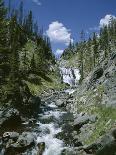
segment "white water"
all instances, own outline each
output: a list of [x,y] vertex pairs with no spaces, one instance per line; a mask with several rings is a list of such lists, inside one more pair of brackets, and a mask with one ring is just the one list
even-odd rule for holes
[[77,89],[68,89],[64,91],[67,93],[69,93],[69,95],[74,93],[76,90]]
[[60,71],[62,72],[60,72],[63,79],[63,82],[69,84],[71,86],[77,85],[75,84],[79,81],[80,77],[79,70],[76,68],[70,68],[60,67]]
[[[40,128],[41,128],[43,135],[42,133],[41,137],[38,137],[37,140],[38,143],[43,142],[45,142],[46,147],[45,151],[43,155],[60,155],[61,152],[63,148],[63,141],[56,138],[55,139],[55,135],[59,133],[60,131],[61,133],[61,128],[54,127],[56,126],[52,123],[50,124],[40,124]],[[49,130],[48,132],[50,133],[46,134],[45,133],[48,129]]]
[[[62,151],[64,148],[64,144],[62,140],[56,138],[55,136],[62,131],[61,127],[59,127],[57,123],[53,122],[52,122],[48,124],[44,124],[40,122],[36,123],[39,125],[39,129],[41,130],[41,134],[39,135],[37,139],[37,143],[45,142],[45,150],[43,154],[44,155],[60,155]],[[44,114],[38,115],[42,118],[40,119],[47,119],[51,117],[53,117],[57,120],[59,120],[63,113],[66,113],[64,112],[58,111],[57,106],[53,103],[52,103],[48,106],[53,109],[52,110],[42,113]]]

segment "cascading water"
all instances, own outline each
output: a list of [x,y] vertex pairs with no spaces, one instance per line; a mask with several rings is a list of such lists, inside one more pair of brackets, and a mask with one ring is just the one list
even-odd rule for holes
[[62,129],[59,124],[60,119],[63,115],[63,114],[67,113],[64,111],[60,111],[58,107],[53,103],[52,103],[48,105],[48,109],[50,110],[45,111],[41,114],[39,114],[39,122],[37,123],[39,127],[39,130],[40,132],[37,138],[37,143],[39,143],[44,142],[45,144],[45,150],[43,154],[44,155],[61,155],[62,150],[65,148],[65,144],[64,144],[63,140],[61,140],[57,138],[56,139],[56,135],[60,133],[61,131],[62,133]]
[[76,68],[72,68],[60,67],[60,72],[63,82],[69,84],[71,86],[75,86],[79,80],[80,78],[79,70]]

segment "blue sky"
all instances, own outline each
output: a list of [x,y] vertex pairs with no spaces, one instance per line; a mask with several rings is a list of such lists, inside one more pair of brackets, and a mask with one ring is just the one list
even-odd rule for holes
[[[48,34],[51,40],[52,46],[54,52],[61,53],[63,49],[65,49],[70,41],[70,40],[75,41],[79,40],[80,35],[79,34],[82,29],[86,32],[86,36],[87,35],[91,34],[94,29],[96,32],[100,25],[100,21],[101,21],[101,25],[104,24],[102,23],[107,24],[109,17],[108,15],[114,15],[114,19],[116,15],[116,0],[23,0],[24,4],[25,12],[28,10],[32,10],[33,12],[34,17],[37,21],[40,27],[43,27],[44,31],[44,32]],[[18,3],[22,0],[10,0],[12,1],[12,5],[16,7],[18,6]],[[5,1],[8,3],[8,0]]]

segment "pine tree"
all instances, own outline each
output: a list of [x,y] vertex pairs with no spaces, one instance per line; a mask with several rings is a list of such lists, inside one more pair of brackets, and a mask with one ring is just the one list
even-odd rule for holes
[[97,57],[98,59],[98,50],[97,37],[95,31],[93,34],[93,62],[95,64],[93,64],[95,68]]
[[21,1],[19,9],[19,23],[22,27],[23,21],[23,1]]
[[38,29],[39,31],[38,27],[38,23],[36,22],[35,22],[33,27],[35,36],[39,35],[38,34]]
[[9,83],[10,87],[10,91],[12,95],[12,103],[15,104],[17,103],[18,105],[18,100],[20,103],[19,97],[20,99],[19,81],[20,83],[19,67],[19,55],[18,50],[20,46],[19,39],[19,35],[20,31],[18,30],[20,30],[17,23],[17,16],[15,15],[12,17],[11,18],[9,28],[10,35],[10,39],[9,42],[11,54],[10,55],[10,61],[11,71],[9,76],[10,80]]
[[33,31],[33,22],[32,11],[29,11],[29,13],[27,17],[26,24],[27,24],[26,27],[27,25],[27,30],[28,34],[32,35]]
[[107,26],[103,26],[105,27],[101,28],[100,33],[100,46],[101,50],[105,51],[104,52],[104,56],[107,57],[108,53],[109,45],[109,40],[108,31],[108,27]]
[[9,0],[8,9],[8,17],[10,20],[11,12],[11,0]]
[[80,72],[81,76],[80,81],[81,83],[84,78],[84,49],[85,43],[84,45],[85,39],[85,34],[83,30],[82,30],[80,34],[81,41],[80,46],[81,44],[80,48],[81,46],[80,53]]
[[32,72],[35,72],[36,70],[36,66],[34,53],[31,60],[31,62],[30,67]]

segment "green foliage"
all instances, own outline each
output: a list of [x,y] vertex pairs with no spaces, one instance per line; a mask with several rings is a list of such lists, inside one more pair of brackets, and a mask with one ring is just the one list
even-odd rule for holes
[[[80,38],[81,41],[72,46],[69,46],[66,50],[65,48],[64,52],[61,57],[62,58],[69,61],[73,61],[74,66],[78,67],[80,71],[81,77],[80,82],[82,82],[82,81],[90,72],[96,66],[102,61],[109,56],[112,50],[116,48],[116,42],[115,44],[116,36],[116,19],[112,19],[111,17],[111,20],[108,26],[105,26],[100,29],[100,33],[99,34],[93,33],[92,37],[86,40],[85,39],[85,35],[83,30],[80,34],[81,35]],[[75,60],[76,58],[76,63],[78,64],[75,64]]]
[[[18,11],[10,8],[10,0],[9,3],[9,8],[8,17],[7,14],[7,10],[4,5],[4,1],[0,0],[0,27],[2,27],[0,30],[0,82],[1,86],[0,91],[0,95],[2,96],[0,100],[1,103],[6,103],[10,101],[12,98],[12,103],[15,104],[19,104],[23,101],[20,100],[21,83],[24,79],[31,82],[32,83],[40,84],[39,80],[42,76],[47,79],[46,73],[50,73],[50,65],[54,64],[55,62],[55,58],[53,54],[52,53],[50,42],[48,37],[43,36],[43,34],[39,33],[37,22],[34,22],[32,11],[28,11],[30,12],[25,16],[23,16],[23,4],[22,0]],[[29,79],[30,75],[34,75],[34,78]]]
[[95,129],[93,133],[90,137],[89,140],[88,140],[84,143],[89,144],[94,143],[98,138],[106,133],[107,133],[107,131],[111,130],[111,127],[112,129],[114,122],[115,124],[116,116],[116,109],[114,109],[110,107],[106,107],[103,105],[104,106],[100,105],[97,105],[99,106],[95,106],[93,110],[91,107],[91,113],[94,114],[98,115],[98,119],[96,123],[95,124]]

